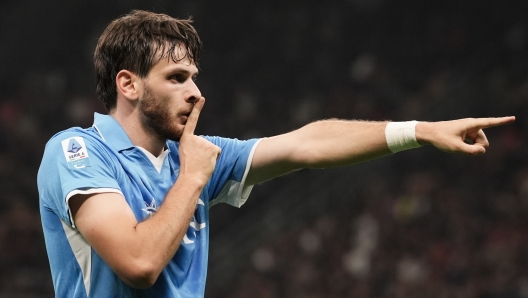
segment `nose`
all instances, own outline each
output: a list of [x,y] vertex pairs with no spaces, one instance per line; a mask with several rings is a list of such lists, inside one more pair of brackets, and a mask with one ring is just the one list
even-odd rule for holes
[[200,91],[198,87],[194,81],[190,80],[189,92],[188,94],[187,101],[191,103],[194,103],[202,96]]

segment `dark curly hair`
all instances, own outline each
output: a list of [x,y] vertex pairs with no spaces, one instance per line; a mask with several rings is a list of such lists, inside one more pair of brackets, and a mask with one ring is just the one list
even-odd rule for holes
[[[191,19],[179,20],[164,14],[159,14],[146,11],[134,10],[129,13],[111,22],[106,28],[99,39],[94,54],[94,61],[96,77],[96,93],[99,99],[104,103],[106,109],[109,113],[116,106],[117,96],[116,83],[115,79],[119,71],[125,69],[130,71],[142,78],[146,77],[153,66],[163,58],[172,59],[175,63],[187,58],[197,66],[202,43],[193,25]],[[175,57],[175,47],[182,45],[186,50],[186,55],[182,57]]]

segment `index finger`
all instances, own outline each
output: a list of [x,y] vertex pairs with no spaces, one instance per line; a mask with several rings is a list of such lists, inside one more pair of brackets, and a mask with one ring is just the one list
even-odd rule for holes
[[515,120],[515,116],[510,116],[508,117],[485,118],[478,118],[474,120],[476,121],[474,124],[475,127],[486,128],[496,126],[503,125],[511,123]]
[[191,112],[189,115],[183,131],[183,135],[193,135],[196,127],[199,116],[200,113],[204,105],[205,99],[204,97],[200,97],[196,103],[195,103]]

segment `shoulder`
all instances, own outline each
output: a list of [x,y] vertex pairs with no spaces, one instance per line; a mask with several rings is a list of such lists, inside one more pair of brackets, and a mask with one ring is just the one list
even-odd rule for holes
[[[239,145],[251,144],[255,143],[261,139],[255,138],[245,140],[241,140],[236,138],[230,138],[217,136],[201,135],[200,136],[206,139],[212,143],[218,146]],[[171,140],[167,140],[167,144],[171,147],[178,147],[179,142]]]
[[247,160],[251,159],[252,153],[256,147],[256,145],[260,139],[255,139],[241,140],[234,138],[230,138],[210,136],[202,136],[214,144],[221,148],[221,153],[216,165],[236,165],[240,164],[241,168],[247,166]]
[[92,158],[105,159],[109,158],[109,150],[105,144],[104,140],[100,136],[94,128],[84,128],[75,127],[60,132],[51,137],[45,146],[42,163],[55,163],[64,160],[68,162],[90,156]]
[[57,133],[53,136],[49,140],[46,145],[45,150],[60,149],[71,149],[76,150],[76,148],[81,149],[79,146],[85,147],[85,145],[98,146],[105,143],[105,142],[93,127],[86,128],[74,127]]
[[61,131],[52,136],[46,145],[46,150],[49,147],[55,147],[58,145],[62,144],[65,140],[69,140],[73,138],[78,138],[89,139],[88,142],[93,142],[97,138],[95,130],[92,128],[87,128],[73,127],[66,130]]
[[234,147],[232,148],[251,146],[258,141],[258,139],[254,139],[242,140],[235,138],[230,138],[215,136],[202,135],[202,137],[206,139],[216,145],[222,148],[227,147]]
[[[230,162],[234,159],[244,159],[244,157],[248,157],[254,149],[256,144],[261,140],[259,139],[255,139],[241,140],[234,138],[230,138],[214,136],[200,135],[204,138],[221,148],[222,152],[218,161],[218,163],[226,162]],[[177,155],[178,149],[178,142],[169,140],[168,139],[167,144],[173,154]]]

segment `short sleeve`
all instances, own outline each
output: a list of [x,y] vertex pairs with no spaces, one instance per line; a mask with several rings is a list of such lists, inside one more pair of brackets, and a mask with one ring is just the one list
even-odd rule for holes
[[260,139],[243,140],[214,137],[205,137],[210,141],[221,148],[222,150],[215,169],[210,180],[208,187],[211,206],[218,203],[227,203],[236,207],[242,206],[246,201],[252,189],[253,185],[245,186],[245,180],[249,171],[254,151]]
[[116,177],[115,165],[118,159],[113,157],[109,148],[102,141],[91,135],[79,132],[66,132],[55,135],[47,144],[38,174],[37,181],[41,203],[47,208],[52,210],[63,220],[73,226],[67,201],[72,194],[81,193],[96,193],[95,189],[104,189],[104,192],[121,192]]

